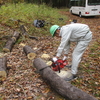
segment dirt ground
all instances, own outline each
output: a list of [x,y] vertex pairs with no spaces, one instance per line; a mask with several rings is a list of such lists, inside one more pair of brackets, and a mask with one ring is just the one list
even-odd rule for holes
[[[3,54],[7,56],[7,59],[8,75],[6,79],[6,80],[2,82],[1,80],[0,85],[0,100],[67,100],[61,96],[54,91],[49,85],[50,84],[46,83],[45,82],[42,78],[37,72],[33,65],[33,61],[28,59],[24,53],[23,51],[23,47],[20,44],[20,43],[16,43],[13,48],[11,52],[9,53],[7,53]],[[60,39],[53,38],[48,36],[42,36],[44,37],[39,37],[39,41],[34,40],[30,39],[24,39],[22,40],[24,41],[20,42],[30,46],[34,50],[41,47],[42,48],[38,51],[37,52],[37,57],[41,57],[42,54],[45,53],[49,54],[51,58],[56,54],[56,51],[59,44]],[[68,12],[61,12],[61,14],[64,14],[69,17],[69,20],[65,22],[67,23],[65,24],[69,24],[70,22],[70,20],[77,19],[78,24],[79,23],[83,23],[89,25],[90,28],[93,33],[93,39],[91,43],[91,44],[95,42],[98,39],[100,39],[100,30],[97,29],[98,26],[100,26],[100,16],[93,17],[89,17],[87,18],[83,17],[81,18],[75,15],[72,15]],[[94,94],[90,93],[92,92],[87,89],[84,90],[89,92],[87,93],[94,95]],[[70,60],[71,52],[69,55],[69,63],[71,62],[71,58]],[[89,51],[88,50],[84,53],[87,54],[88,54]],[[5,26],[0,25],[3,29]],[[8,32],[10,31],[12,32],[8,27]],[[81,73],[81,70],[78,71]],[[83,88],[86,87],[85,85]],[[84,58],[85,60],[85,55]],[[89,49],[88,47],[87,49]],[[99,97],[98,99],[100,99]]]

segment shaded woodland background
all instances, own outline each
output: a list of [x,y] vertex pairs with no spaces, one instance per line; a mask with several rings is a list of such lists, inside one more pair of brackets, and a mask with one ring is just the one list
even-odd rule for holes
[[2,5],[6,3],[16,3],[14,4],[19,3],[25,2],[28,3],[35,3],[40,4],[44,3],[50,6],[59,8],[64,7],[69,7],[69,4],[70,0],[0,0],[0,5]]

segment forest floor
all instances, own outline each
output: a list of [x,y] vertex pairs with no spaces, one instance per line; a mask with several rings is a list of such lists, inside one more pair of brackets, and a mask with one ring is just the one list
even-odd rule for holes
[[[33,61],[28,59],[26,55],[25,55],[23,51],[23,47],[19,44],[23,43],[32,47],[34,51],[35,50],[39,48],[43,48],[38,51],[37,52],[37,57],[40,57],[41,59],[42,54],[46,53],[47,54],[52,58],[56,53],[57,47],[59,46],[60,40],[55,37],[53,38],[50,36],[41,36],[43,37],[38,37],[39,41],[34,40],[30,39],[27,38],[20,42],[15,44],[11,52],[3,54],[7,56],[7,60],[8,74],[7,78],[3,81],[0,82],[0,100],[67,100],[61,96],[54,91],[49,85],[50,84],[46,83],[45,82],[42,78],[37,72],[33,65]],[[93,39],[84,54],[80,65],[79,68],[79,72],[78,72],[80,77],[78,77],[75,81],[74,79],[71,83],[77,87],[90,94],[97,98],[99,100],[100,100],[100,57],[95,59],[92,59],[96,57],[95,56],[94,54],[93,57],[89,57],[90,53],[91,55],[91,51],[90,49],[93,44],[98,41],[100,44],[100,29],[96,28],[99,26],[100,26],[100,16],[93,17],[89,17],[87,18],[83,17],[81,18],[75,15],[72,15],[68,12],[64,12],[66,11],[59,13],[64,14],[69,17],[69,20],[77,19],[78,24],[79,23],[83,23],[89,25],[90,28],[93,33]],[[5,31],[11,34],[13,32],[12,29],[6,26],[1,24],[0,27],[0,31]],[[71,54],[74,47],[73,43],[68,58],[69,63],[71,63]],[[97,48],[95,54],[97,51],[98,55],[100,52],[100,48]],[[66,21],[66,24],[69,24],[70,22],[71,21]],[[92,49],[95,50],[95,47]],[[89,66],[87,65],[88,63],[89,65]]]

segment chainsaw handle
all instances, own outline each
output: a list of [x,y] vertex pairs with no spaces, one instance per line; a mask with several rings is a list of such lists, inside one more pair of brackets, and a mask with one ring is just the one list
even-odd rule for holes
[[60,74],[60,67],[58,62],[57,63],[59,72]]

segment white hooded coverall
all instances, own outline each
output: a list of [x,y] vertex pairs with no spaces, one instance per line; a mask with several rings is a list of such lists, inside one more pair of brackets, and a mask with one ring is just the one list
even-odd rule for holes
[[70,46],[70,42],[77,42],[77,44],[73,52],[72,57],[72,62],[71,73],[73,74],[77,74],[77,72],[78,66],[81,60],[81,58],[85,50],[89,43],[92,39],[92,32],[91,32],[89,27],[87,27],[89,26],[85,24],[76,23],[67,25],[61,27],[60,34],[61,38],[61,42],[59,46],[57,51],[57,55],[56,56],[60,57],[63,51],[64,51],[64,54],[68,54]]

